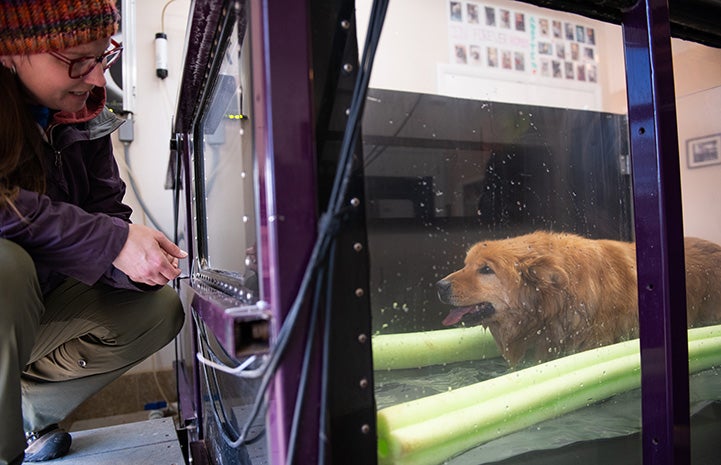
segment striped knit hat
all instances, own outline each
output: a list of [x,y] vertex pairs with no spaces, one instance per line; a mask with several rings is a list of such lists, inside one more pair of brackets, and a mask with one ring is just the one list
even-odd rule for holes
[[87,43],[113,35],[118,30],[119,14],[115,6],[115,0],[0,0],[0,55],[23,55],[53,51],[58,51]]

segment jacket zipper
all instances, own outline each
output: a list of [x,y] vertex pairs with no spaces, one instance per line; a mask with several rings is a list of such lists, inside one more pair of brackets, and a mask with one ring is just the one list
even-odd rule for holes
[[56,168],[62,168],[62,162],[61,151],[54,146],[53,140],[53,136],[54,130],[56,126],[51,124],[46,131],[47,137],[47,141],[50,146],[54,152],[54,163]]

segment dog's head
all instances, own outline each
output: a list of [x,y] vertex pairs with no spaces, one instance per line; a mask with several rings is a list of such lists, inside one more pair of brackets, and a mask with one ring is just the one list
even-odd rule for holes
[[504,357],[512,364],[518,362],[535,342],[537,332],[542,329],[545,321],[561,310],[563,289],[569,280],[567,274],[558,264],[554,254],[546,252],[544,244],[534,240],[532,235],[516,238],[476,243],[467,253],[464,266],[436,283],[440,300],[454,307],[442,322],[446,326],[459,324],[472,325],[482,324],[490,329]]

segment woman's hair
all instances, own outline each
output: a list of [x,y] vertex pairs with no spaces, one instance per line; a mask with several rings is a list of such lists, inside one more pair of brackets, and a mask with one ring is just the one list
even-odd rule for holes
[[0,209],[9,206],[14,209],[13,201],[20,188],[42,193],[45,189],[45,174],[43,168],[42,158],[43,148],[42,143],[43,139],[38,126],[28,109],[23,89],[19,83],[16,75],[4,66],[0,66],[0,134]]

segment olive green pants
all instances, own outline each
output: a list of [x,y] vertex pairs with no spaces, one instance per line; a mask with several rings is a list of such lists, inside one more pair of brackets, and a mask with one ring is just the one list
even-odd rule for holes
[[183,321],[182,305],[175,291],[167,285],[156,291],[144,292],[116,289],[100,284],[88,286],[70,278],[43,299],[32,258],[19,245],[0,238],[0,465],[5,465],[21,454],[25,447],[24,431],[36,431],[62,420],[85,400],[132,367],[169,343],[181,328]]

